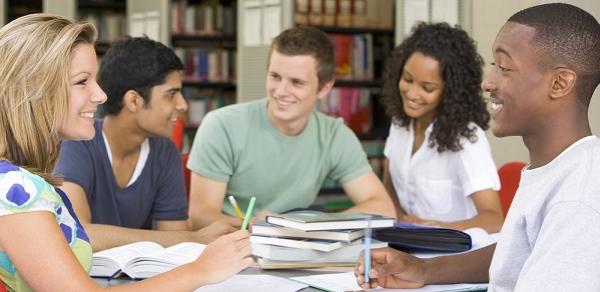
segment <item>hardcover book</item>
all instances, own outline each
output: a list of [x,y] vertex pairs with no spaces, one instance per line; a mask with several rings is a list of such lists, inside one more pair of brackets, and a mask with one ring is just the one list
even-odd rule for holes
[[305,231],[289,228],[278,226],[261,221],[257,221],[252,224],[252,235],[269,236],[292,238],[320,239],[325,240],[334,240],[338,241],[349,242],[364,236],[364,229],[344,230],[335,230],[313,231]]
[[267,216],[267,223],[305,231],[326,230],[337,230],[360,229],[368,228],[369,220],[371,228],[377,228],[392,227],[394,224],[394,218],[385,216],[368,214],[343,212],[339,213],[328,213],[317,211],[299,211],[287,213]]

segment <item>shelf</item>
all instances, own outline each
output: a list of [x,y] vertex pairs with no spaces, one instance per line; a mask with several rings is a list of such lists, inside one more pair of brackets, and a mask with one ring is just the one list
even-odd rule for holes
[[231,81],[200,81],[188,80],[184,80],[183,82],[183,86],[212,89],[234,90],[236,89],[236,85],[235,82]]
[[366,34],[383,35],[387,35],[394,36],[394,29],[370,28],[362,28],[344,27],[322,26],[315,26],[324,32],[328,33],[345,34]]
[[234,49],[237,47],[236,40],[236,35],[223,35],[219,34],[211,35],[200,35],[178,34],[173,34],[171,38],[172,46],[179,47],[214,47],[230,49]]
[[379,80],[352,80],[336,79],[334,85],[334,87],[375,87],[379,88],[383,86],[383,82]]
[[126,1],[110,0],[106,0],[102,1],[98,0],[78,0],[78,9],[103,10],[126,10]]

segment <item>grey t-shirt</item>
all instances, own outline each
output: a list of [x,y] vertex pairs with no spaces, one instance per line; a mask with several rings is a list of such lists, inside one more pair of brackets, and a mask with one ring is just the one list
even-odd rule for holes
[[93,223],[114,225],[123,227],[151,229],[155,220],[187,220],[187,201],[180,155],[172,141],[165,138],[149,138],[149,152],[147,160],[138,178],[131,184],[124,188],[118,186],[110,163],[102,132],[102,121],[96,121],[95,126],[96,133],[94,139],[87,141],[66,141],[62,143],[59,160],[55,169],[55,174],[64,176],[65,181],[76,183],[83,188],[87,196]]
[[490,284],[489,291],[600,291],[600,139],[593,137],[587,137],[574,144],[547,165],[535,169],[523,170],[519,188],[513,201],[500,236],[490,268]]

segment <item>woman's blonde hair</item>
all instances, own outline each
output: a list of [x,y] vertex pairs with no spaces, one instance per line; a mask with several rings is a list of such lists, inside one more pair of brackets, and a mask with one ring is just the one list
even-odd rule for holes
[[19,18],[7,24],[0,30],[0,158],[27,169],[41,176],[56,186],[61,181],[51,175],[59,153],[60,142],[59,131],[66,119],[70,81],[70,70],[73,48],[81,43],[93,44],[98,33],[92,24],[81,22],[75,22],[60,16],[48,14],[31,14]]

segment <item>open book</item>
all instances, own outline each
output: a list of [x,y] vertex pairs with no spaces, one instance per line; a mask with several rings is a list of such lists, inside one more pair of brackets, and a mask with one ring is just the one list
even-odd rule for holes
[[187,242],[178,244],[165,248],[156,243],[142,241],[109,249],[94,253],[92,261],[92,266],[90,270],[89,275],[93,277],[114,277],[124,274],[134,279],[141,279],[148,278],[167,271],[184,264],[194,261],[202,252],[206,246],[198,243]]

